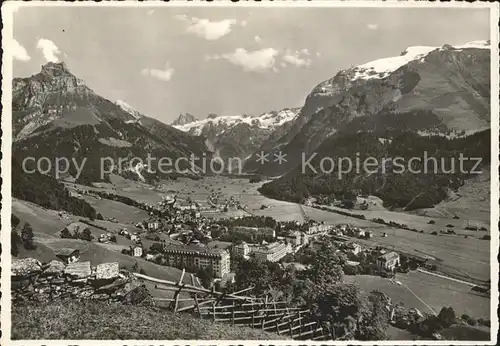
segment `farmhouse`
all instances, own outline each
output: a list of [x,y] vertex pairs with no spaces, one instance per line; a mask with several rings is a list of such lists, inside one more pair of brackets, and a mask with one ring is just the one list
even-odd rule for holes
[[147,225],[148,230],[158,230],[160,226],[160,223],[157,221],[150,221],[152,222],[148,222]]
[[80,251],[77,249],[65,248],[64,248],[57,250],[55,253],[56,256],[66,263],[72,263],[77,261],[80,257]]
[[349,253],[353,255],[357,255],[362,251],[362,247],[359,244],[355,243],[351,243],[347,245],[348,254]]

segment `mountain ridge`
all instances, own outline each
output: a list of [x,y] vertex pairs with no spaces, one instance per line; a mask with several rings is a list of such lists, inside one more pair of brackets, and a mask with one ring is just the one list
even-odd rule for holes
[[[310,153],[326,139],[338,132],[381,131],[385,129],[418,130],[437,132],[460,131],[473,129],[482,130],[489,128],[489,41],[474,41],[454,48],[448,44],[441,47],[409,47],[402,56],[386,58],[341,70],[333,77],[318,84],[307,97],[304,105],[288,131],[272,142],[263,144],[246,163],[245,170],[249,172],[278,176],[293,168],[299,161],[296,153]],[[264,165],[256,163],[256,154],[261,151],[281,151],[287,154],[289,159],[285,164],[278,165],[271,163]]]
[[[123,101],[113,102],[100,96],[87,87],[83,81],[72,74],[64,63],[54,63],[50,62],[42,66],[41,72],[27,78],[14,78],[13,83],[13,157],[20,160],[28,156],[37,158],[46,157],[53,159],[57,157],[74,158],[80,160],[86,159],[86,165],[81,177],[83,183],[103,180],[99,159],[109,156],[114,159],[124,158],[128,160],[136,157],[146,161],[146,156],[150,154],[154,157],[168,157],[173,160],[182,157],[188,157],[193,153],[198,156],[209,151],[201,138],[191,136],[157,120],[144,116]],[[135,178],[144,179],[144,175],[138,173],[138,168],[130,167],[119,172]],[[74,176],[76,172],[73,168],[69,173]]]

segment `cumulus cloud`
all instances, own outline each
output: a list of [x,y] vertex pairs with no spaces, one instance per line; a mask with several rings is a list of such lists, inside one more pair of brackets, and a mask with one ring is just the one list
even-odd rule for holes
[[28,53],[26,49],[18,42],[14,39],[13,40],[12,49],[13,57],[15,60],[24,61],[29,61],[31,58]]
[[262,38],[258,35],[256,35],[255,37],[254,35],[254,40],[256,43],[260,43],[262,42]]
[[293,65],[297,67],[308,67],[311,65],[312,61],[309,57],[310,53],[309,53],[308,49],[302,49],[294,52],[287,50],[283,56],[282,59],[284,63],[284,64],[288,64]]
[[376,24],[375,24],[371,23],[373,24],[368,24],[367,27],[367,29],[372,30],[376,30],[378,29],[378,25]]
[[175,70],[167,63],[165,66],[165,69],[147,68],[141,70],[141,74],[144,76],[148,76],[162,81],[169,81],[174,73]]
[[252,51],[248,51],[243,48],[237,48],[234,52],[226,54],[206,57],[207,60],[211,60],[224,59],[235,65],[242,67],[244,71],[255,72],[261,72],[272,69],[274,68],[276,61],[276,56],[278,55],[278,51],[273,48],[266,48],[258,50]]
[[217,40],[225,36],[231,32],[233,26],[238,24],[242,26],[246,26],[248,22],[244,21],[238,23],[238,21],[234,19],[227,19],[219,21],[211,21],[208,19],[192,17],[190,19],[187,15],[182,14],[174,16],[177,19],[188,23],[187,33],[188,32],[198,36],[210,41]]
[[40,38],[37,43],[37,48],[41,50],[43,55],[47,62],[58,62],[59,60],[60,59],[56,56],[61,53],[61,52],[54,42],[50,40],[44,38]]

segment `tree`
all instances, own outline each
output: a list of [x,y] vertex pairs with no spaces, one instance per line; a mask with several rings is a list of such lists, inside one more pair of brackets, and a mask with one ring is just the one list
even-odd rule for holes
[[197,271],[197,275],[200,280],[202,284],[205,288],[210,288],[214,277],[214,272],[212,266],[208,266],[207,268],[200,267]]
[[443,307],[440,312],[438,316],[438,318],[442,325],[446,328],[450,326],[455,323],[456,323],[456,316],[454,311],[452,307]]
[[271,275],[269,269],[265,263],[254,258],[250,258],[249,260],[242,259],[239,263],[235,273],[235,280],[237,284],[239,289],[244,289],[252,286],[255,288],[251,291],[257,296],[258,296],[268,292],[271,281]]
[[314,299],[310,307],[312,312],[317,319],[323,322],[323,325],[329,329],[333,340],[339,337],[346,337],[349,335],[353,338],[357,328],[357,324],[361,313],[361,295],[358,287],[352,284],[336,283],[325,288],[322,292],[318,292],[313,295]]
[[140,273],[141,269],[137,261],[136,260],[132,267],[132,271],[138,273]]
[[22,240],[24,248],[30,250],[32,250],[36,248],[36,247],[33,242],[34,236],[34,234],[30,224],[29,223],[25,223],[22,230],[21,235]]
[[15,214],[11,214],[11,227],[16,228],[20,224],[20,220]]
[[305,271],[305,275],[313,282],[317,285],[317,289],[321,290],[322,288],[342,281],[343,275],[342,267],[346,262],[345,256],[336,254],[335,249],[332,243],[327,242],[323,244],[319,250],[315,253],[311,267]]
[[89,228],[85,228],[81,234],[79,238],[83,240],[90,241],[95,237],[93,237]]
[[390,318],[390,313],[387,307],[390,299],[383,293],[379,291],[372,291],[369,296],[362,309],[362,315],[356,337],[356,340],[384,340],[388,339],[387,330]]
[[116,243],[117,241],[116,235],[112,235],[110,238],[110,241]]
[[11,252],[12,256],[17,257],[17,256],[19,253],[19,247],[22,243],[22,240],[17,231],[13,230],[11,232]]
[[73,237],[70,231],[66,228],[64,228],[61,232],[60,236],[62,237],[60,238],[73,238]]
[[101,213],[98,213],[96,216],[97,220],[103,220],[104,219]]

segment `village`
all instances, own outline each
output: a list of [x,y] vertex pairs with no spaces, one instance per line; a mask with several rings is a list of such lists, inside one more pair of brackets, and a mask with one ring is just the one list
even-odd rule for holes
[[[425,258],[407,254],[377,246],[370,246],[356,241],[374,238],[374,232],[368,229],[347,224],[332,224],[310,220],[306,222],[280,222],[268,217],[250,215],[216,219],[211,217],[212,211],[243,208],[233,198],[219,203],[218,193],[210,193],[205,206],[188,198],[180,199],[175,195],[166,195],[155,205],[144,203],[137,205],[148,212],[149,217],[133,224],[133,230],[124,228],[116,232],[104,231],[95,238],[89,235],[88,226],[96,226],[95,222],[79,222],[68,225],[59,233],[62,238],[78,238],[106,244],[118,244],[122,246],[121,253],[134,257],[138,257],[160,265],[175,267],[196,273],[200,270],[209,270],[213,282],[223,286],[230,282],[234,282],[234,274],[231,270],[231,258],[254,258],[259,261],[275,262],[285,266],[295,263],[301,266],[299,254],[306,249],[317,250],[326,242],[334,244],[335,251],[347,258],[343,271],[348,275],[364,274],[377,275],[392,278],[396,271],[405,272],[423,265],[432,270],[432,265],[427,264]],[[58,256],[67,262],[77,260],[79,251],[65,248],[58,251]],[[84,194],[92,194],[92,191],[78,191]],[[117,222],[116,218],[111,218],[106,221]]]

